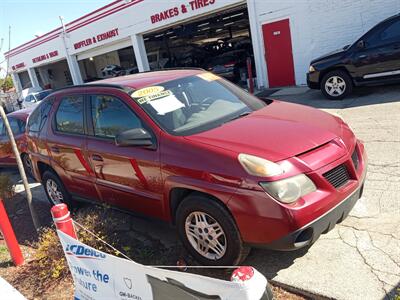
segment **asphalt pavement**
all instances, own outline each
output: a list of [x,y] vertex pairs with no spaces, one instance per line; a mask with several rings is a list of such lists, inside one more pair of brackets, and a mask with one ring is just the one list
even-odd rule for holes
[[[333,101],[325,100],[319,91],[308,90],[301,86],[297,91],[292,88],[285,94],[285,89],[280,89],[277,95],[273,93],[268,97],[308,105],[339,115],[352,127],[358,138],[364,141],[369,159],[368,172],[363,196],[358,202],[347,219],[328,233],[324,235],[311,247],[293,252],[280,252],[257,249],[253,250],[244,264],[254,266],[270,280],[287,288],[293,288],[313,298],[356,299],[390,299],[400,287],[400,119],[400,86],[368,88],[356,90],[352,96],[343,101]],[[167,246],[176,243],[176,236],[173,230],[153,223],[142,218],[137,218],[135,228],[141,228]],[[35,201],[46,201],[42,188],[36,183],[32,183],[34,197]],[[17,191],[23,193],[22,184],[17,184]]]

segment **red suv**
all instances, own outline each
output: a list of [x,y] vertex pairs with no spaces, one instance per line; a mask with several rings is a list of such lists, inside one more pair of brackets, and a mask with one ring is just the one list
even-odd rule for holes
[[297,249],[311,244],[323,233],[327,232],[344,219],[361,195],[366,171],[366,157],[363,144],[355,137],[349,126],[339,118],[312,108],[271,100],[262,101],[233,84],[213,74],[200,70],[170,70],[136,74],[63,89],[47,97],[32,114],[28,123],[28,145],[36,178],[42,182],[51,203],[65,202],[71,204],[73,200],[106,203],[170,222],[175,225],[183,244],[199,262],[210,265],[226,265],[237,264],[244,258],[251,246],[262,246],[283,250]]

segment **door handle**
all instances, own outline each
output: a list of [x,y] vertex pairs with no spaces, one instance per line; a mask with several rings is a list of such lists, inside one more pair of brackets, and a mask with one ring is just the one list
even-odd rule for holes
[[94,154],[93,153],[92,158],[95,162],[96,161],[102,162],[103,160],[103,159],[100,155]]
[[56,153],[60,153],[60,149],[57,147],[53,146],[50,148],[52,152]]
[[359,55],[358,58],[361,59],[367,58],[367,55]]

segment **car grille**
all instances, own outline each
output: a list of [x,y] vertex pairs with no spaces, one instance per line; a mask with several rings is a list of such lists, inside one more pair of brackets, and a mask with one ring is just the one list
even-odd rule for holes
[[353,164],[356,170],[358,169],[359,163],[359,159],[358,154],[356,150],[355,149],[351,157]]
[[350,176],[347,169],[345,165],[342,164],[323,174],[324,178],[333,186],[336,188],[338,188],[344,185],[349,181],[350,177]]

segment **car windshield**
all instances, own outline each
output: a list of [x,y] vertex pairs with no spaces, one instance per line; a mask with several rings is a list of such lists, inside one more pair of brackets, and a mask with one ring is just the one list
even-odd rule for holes
[[35,96],[35,98],[39,101],[43,100],[43,99],[49,95],[52,91],[48,90],[50,91],[45,91],[37,93]]
[[214,128],[264,107],[266,103],[251,95],[235,85],[211,73],[204,72],[195,76],[186,77],[175,80],[162,83],[155,86],[149,86],[135,91],[130,95],[146,113],[163,129],[169,133],[175,135],[188,135],[197,133]]

